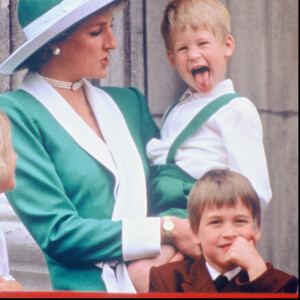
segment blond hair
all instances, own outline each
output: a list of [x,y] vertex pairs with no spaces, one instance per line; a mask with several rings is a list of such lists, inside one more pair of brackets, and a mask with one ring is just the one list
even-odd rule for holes
[[0,109],[0,182],[5,178],[7,171],[7,159],[9,150],[12,146],[11,145],[10,127],[10,123],[8,118],[6,114],[2,111]]
[[205,209],[215,205],[218,208],[225,206],[234,207],[239,199],[247,207],[251,210],[252,215],[256,229],[260,229],[261,210],[259,197],[248,179],[243,175],[228,169],[212,169],[204,174],[195,184],[190,193],[188,201],[188,217],[192,231],[197,234],[199,227],[202,214]]
[[173,31],[180,30],[184,30],[189,25],[195,30],[202,26],[208,30],[219,40],[223,42],[228,35],[231,34],[231,17],[226,7],[218,0],[170,0],[164,11],[163,18],[161,24],[161,31],[165,44],[167,50],[172,50],[171,35]]

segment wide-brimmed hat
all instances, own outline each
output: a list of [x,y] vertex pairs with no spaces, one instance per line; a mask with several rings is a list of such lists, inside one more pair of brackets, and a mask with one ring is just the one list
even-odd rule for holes
[[96,11],[118,1],[119,0],[19,0],[18,9],[18,16],[19,22],[22,27],[27,39],[25,43],[8,57],[0,66],[0,73],[9,74],[13,73],[22,63],[36,51],[56,36],[74,24]]

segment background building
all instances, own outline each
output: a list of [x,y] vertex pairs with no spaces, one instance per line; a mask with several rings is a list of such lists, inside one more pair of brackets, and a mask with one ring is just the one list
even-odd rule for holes
[[[222,0],[232,14],[232,28],[236,43],[236,50],[229,63],[228,77],[234,80],[236,92],[243,94],[254,102],[260,114],[264,130],[264,142],[268,164],[273,197],[263,216],[262,225],[262,240],[257,244],[265,260],[272,261],[277,268],[298,276],[298,105],[298,0]],[[114,30],[119,44],[118,49],[112,52],[108,78],[100,81],[100,85],[129,86],[136,86],[146,95],[151,111],[157,123],[160,124],[162,114],[169,105],[179,99],[186,87],[167,61],[163,43],[160,33],[160,22],[163,9],[168,0],[130,0],[129,5],[124,12],[120,12],[115,18]],[[24,284],[26,290],[51,290],[47,269],[40,250],[14,213],[2,195],[0,199],[0,226],[4,228],[8,241],[12,272],[18,280]],[[0,63],[24,41],[24,36],[16,20],[16,7],[18,0],[0,0]],[[0,92],[6,92],[18,87],[24,72],[13,75],[0,75]]]

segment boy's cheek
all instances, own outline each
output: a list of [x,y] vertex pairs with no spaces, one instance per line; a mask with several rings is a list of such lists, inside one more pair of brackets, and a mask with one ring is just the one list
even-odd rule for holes
[[254,245],[252,246],[256,246],[256,244],[259,240],[261,236],[260,231],[258,232],[254,232],[253,234],[249,234],[246,238],[247,241],[252,242],[250,243]]

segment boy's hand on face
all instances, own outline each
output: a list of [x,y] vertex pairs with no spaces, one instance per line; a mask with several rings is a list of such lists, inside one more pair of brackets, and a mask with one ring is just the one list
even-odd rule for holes
[[249,281],[252,281],[258,277],[268,269],[263,259],[256,249],[254,240],[248,240],[244,238],[239,236],[235,240],[228,251],[226,260],[228,263],[232,263],[239,266],[247,272],[249,277]]

